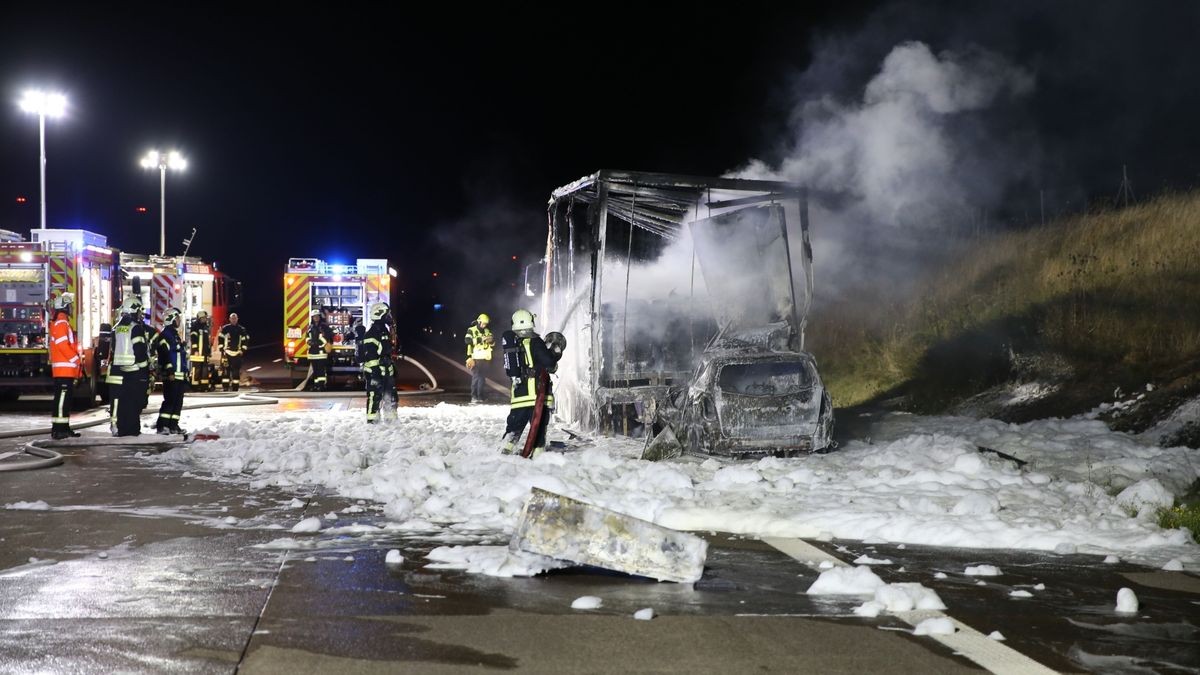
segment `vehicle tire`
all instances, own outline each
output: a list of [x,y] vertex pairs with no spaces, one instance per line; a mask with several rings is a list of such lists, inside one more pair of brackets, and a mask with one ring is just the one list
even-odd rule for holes
[[81,380],[80,384],[76,386],[72,395],[72,408],[76,410],[84,410],[92,408],[95,404],[97,391],[97,376],[94,374]]
[[307,378],[307,370],[302,370],[294,366],[293,366],[289,368],[291,387],[294,388]]

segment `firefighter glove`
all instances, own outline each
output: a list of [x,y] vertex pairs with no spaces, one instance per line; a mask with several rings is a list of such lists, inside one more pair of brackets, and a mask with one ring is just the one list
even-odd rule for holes
[[466,366],[469,370],[474,368],[476,363],[474,359],[469,357],[466,361]]

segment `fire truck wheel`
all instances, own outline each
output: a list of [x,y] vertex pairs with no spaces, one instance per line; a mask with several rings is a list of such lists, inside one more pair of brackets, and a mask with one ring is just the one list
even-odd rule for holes
[[95,405],[97,391],[95,377],[81,378],[72,395],[72,407],[77,410],[82,410],[89,409]]

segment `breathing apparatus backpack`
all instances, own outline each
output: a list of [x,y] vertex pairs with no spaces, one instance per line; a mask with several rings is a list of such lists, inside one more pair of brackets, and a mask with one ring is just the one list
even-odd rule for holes
[[525,351],[521,345],[521,340],[512,330],[504,332],[501,337],[505,374],[511,379],[515,380],[530,376],[532,371],[532,364],[527,363]]

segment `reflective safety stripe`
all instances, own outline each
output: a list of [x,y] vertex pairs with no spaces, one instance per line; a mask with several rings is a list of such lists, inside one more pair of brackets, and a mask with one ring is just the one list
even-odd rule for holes
[[69,341],[69,337],[66,335],[64,335],[54,339],[53,342],[56,344]]
[[363,363],[362,366],[363,369],[366,370],[376,367],[380,364],[380,359],[375,359]]
[[310,361],[317,360],[326,360],[328,356],[327,354],[321,352],[315,353],[310,352],[307,357]]
[[52,417],[52,424],[62,424],[69,423],[70,419],[67,417]]
[[78,357],[70,361],[66,362],[52,362],[51,364],[52,368],[73,368],[79,365]]

